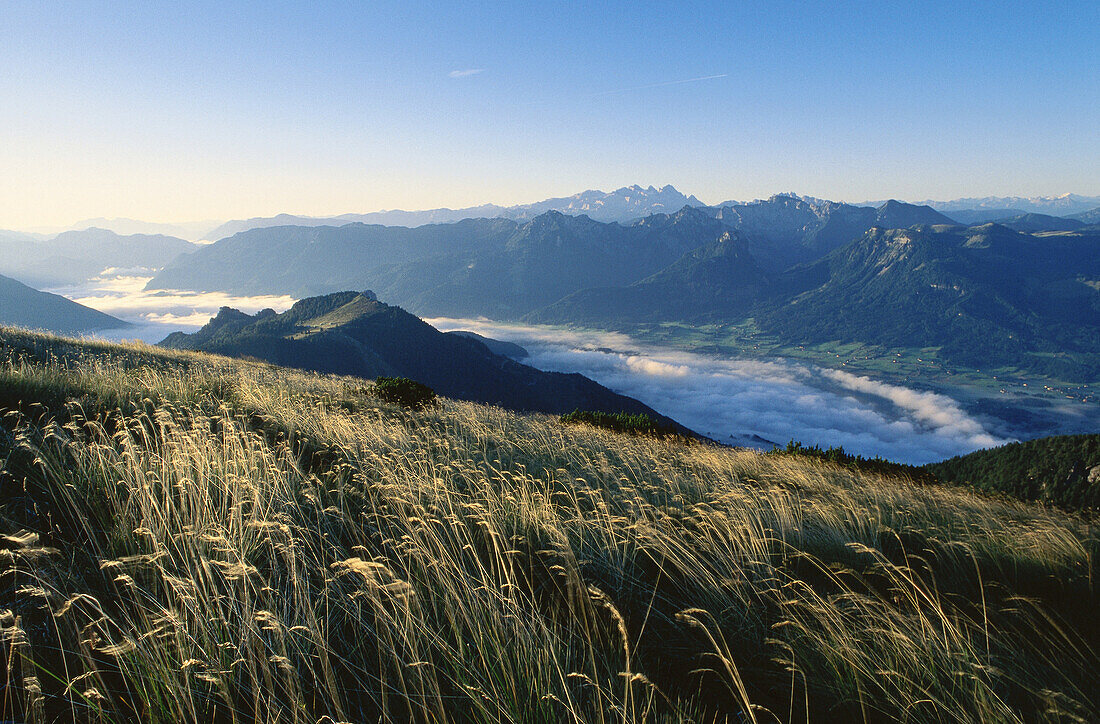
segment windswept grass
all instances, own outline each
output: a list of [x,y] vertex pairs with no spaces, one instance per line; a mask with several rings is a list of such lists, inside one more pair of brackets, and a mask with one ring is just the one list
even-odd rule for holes
[[922,486],[808,459],[664,441],[451,400],[418,413],[380,403],[359,380],[313,376],[201,355],[78,343],[3,330],[0,357],[0,404],[9,410],[0,427],[0,652],[3,656],[0,719],[46,721],[435,722],[832,721],[1098,721],[1097,529],[1088,521],[945,487]]

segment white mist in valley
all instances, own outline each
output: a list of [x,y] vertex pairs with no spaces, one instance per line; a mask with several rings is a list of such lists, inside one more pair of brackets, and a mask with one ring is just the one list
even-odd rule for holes
[[1009,441],[992,434],[950,397],[939,393],[920,391],[848,373],[780,359],[766,361],[723,359],[665,348],[645,347],[625,334],[584,332],[497,323],[486,320],[436,318],[425,320],[442,331],[469,330],[485,336],[520,344],[531,354],[524,362],[545,371],[579,372],[622,394],[628,395],[718,441],[771,448],[770,442],[781,445],[792,439],[824,446],[842,445],[849,452],[916,464],[930,462]]
[[217,292],[199,292],[175,290],[144,290],[154,270],[140,269],[107,269],[99,276],[82,285],[47,290],[132,324],[129,328],[99,332],[96,336],[111,340],[134,339],[155,343],[176,331],[193,332],[208,322],[224,305],[251,314],[269,307],[280,313],[292,306],[296,298],[284,295],[238,296]]
[[[781,359],[767,361],[724,359],[640,344],[627,335],[498,323],[486,320],[436,318],[425,320],[442,331],[466,330],[522,345],[531,354],[524,362],[545,371],[580,372],[615,391],[637,399],[697,431],[722,442],[769,448],[792,439],[824,446],[841,445],[850,452],[913,463],[929,462],[1006,442],[969,415],[958,402],[943,394],[916,390],[844,372]],[[222,293],[143,289],[150,278],[148,271],[110,269],[84,286],[49,290],[135,325],[97,335],[109,339],[140,339],[154,344],[175,331],[194,332],[226,305],[251,314],[268,307],[283,312],[297,300],[287,295],[237,296]]]

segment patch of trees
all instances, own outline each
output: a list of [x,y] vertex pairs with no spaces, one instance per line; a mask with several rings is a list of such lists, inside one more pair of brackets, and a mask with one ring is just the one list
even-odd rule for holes
[[434,403],[437,395],[431,387],[405,377],[377,377],[372,392],[377,399],[393,404],[416,410],[422,409]]
[[567,424],[586,424],[615,431],[641,435],[664,436],[679,436],[680,432],[675,425],[663,423],[646,414],[632,414],[624,412],[610,413],[588,410],[577,409],[560,417],[561,422]]
[[1004,493],[1028,501],[1040,501],[1071,510],[1100,509],[1100,434],[1048,437],[979,451],[925,466],[926,470],[942,480],[972,485],[984,491]]
[[808,457],[825,461],[842,467],[889,476],[909,478],[918,482],[934,482],[934,477],[926,470],[919,467],[887,460],[878,456],[871,458],[846,452],[842,446],[831,447],[824,449],[817,445],[808,446],[798,441],[790,440],[785,448],[774,448],[770,454]]

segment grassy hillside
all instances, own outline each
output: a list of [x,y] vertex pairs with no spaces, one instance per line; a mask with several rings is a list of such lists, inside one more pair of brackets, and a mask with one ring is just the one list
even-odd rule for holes
[[80,343],[2,330],[0,337],[0,461],[0,568],[0,665],[7,684],[0,705],[3,720],[560,722],[565,721],[1094,721],[1100,718],[1097,528],[1084,520],[949,488],[879,477],[811,460],[628,435],[452,400],[417,414],[375,402],[363,380],[316,376],[194,353]]

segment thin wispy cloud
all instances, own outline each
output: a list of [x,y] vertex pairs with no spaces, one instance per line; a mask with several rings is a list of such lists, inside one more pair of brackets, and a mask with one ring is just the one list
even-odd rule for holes
[[723,73],[684,79],[666,81],[610,90],[603,91],[591,94],[593,97],[611,95],[655,88],[686,84],[718,79],[728,77],[729,73]]
[[470,69],[456,69],[449,72],[448,75],[451,78],[463,78],[479,74],[484,72],[485,68],[472,68]]

